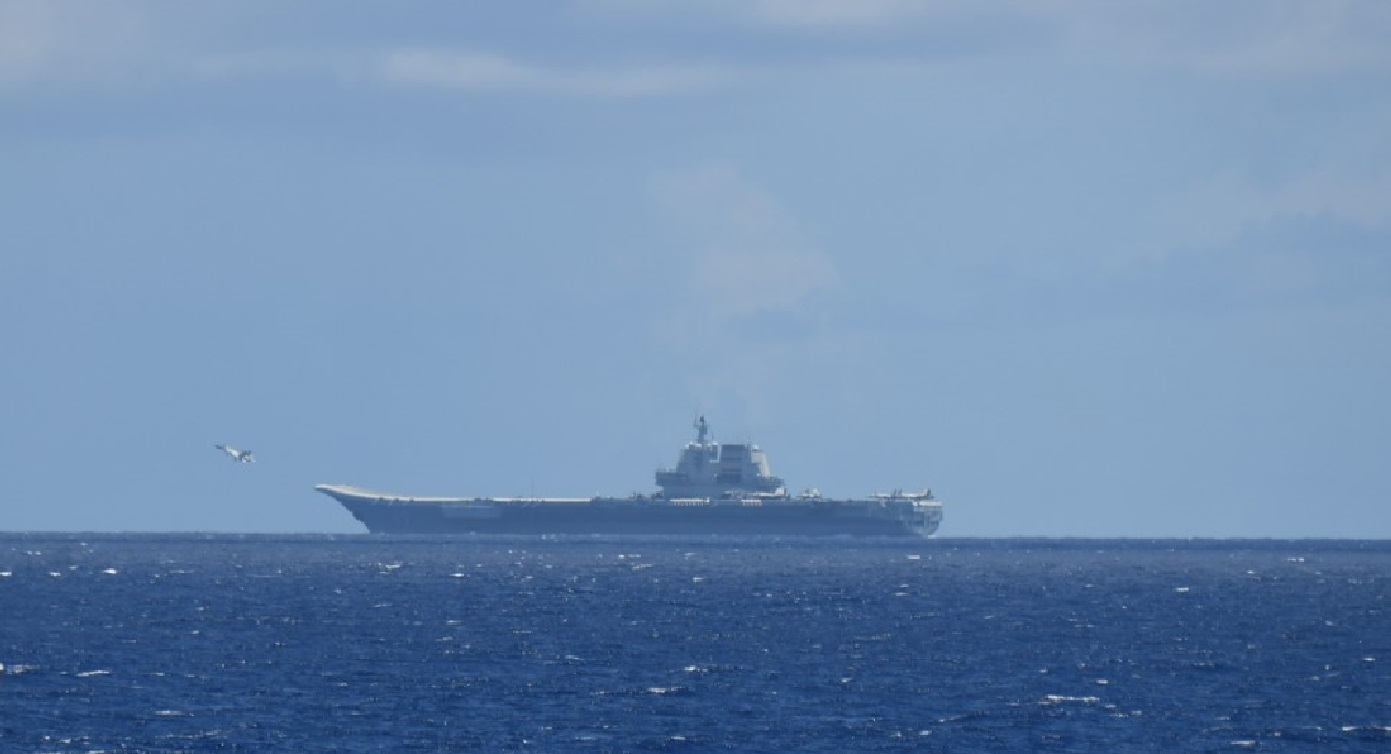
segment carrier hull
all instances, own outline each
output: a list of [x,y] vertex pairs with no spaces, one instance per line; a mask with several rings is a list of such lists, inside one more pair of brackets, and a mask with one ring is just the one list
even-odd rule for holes
[[907,500],[830,500],[742,503],[717,503],[639,498],[548,499],[492,498],[419,498],[378,493],[343,486],[321,485],[315,488],[335,499],[373,534],[531,534],[871,536],[929,536],[937,530],[942,512],[939,503]]
[[867,499],[825,499],[814,488],[792,497],[780,477],[773,475],[765,453],[756,445],[741,443],[719,444],[710,439],[709,427],[702,415],[695,424],[697,438],[683,447],[676,466],[657,470],[654,479],[660,491],[646,496],[581,498],[419,497],[383,493],[345,485],[318,485],[315,489],[335,499],[374,534],[568,534],[870,536],[930,536],[937,531],[943,510],[930,491],[879,493]]

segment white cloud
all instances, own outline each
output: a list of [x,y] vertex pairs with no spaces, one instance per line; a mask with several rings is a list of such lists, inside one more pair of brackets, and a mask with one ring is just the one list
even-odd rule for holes
[[660,202],[686,229],[696,248],[690,250],[687,295],[703,302],[707,309],[703,315],[724,321],[764,311],[794,311],[813,296],[834,290],[840,278],[830,256],[807,243],[797,221],[775,198],[747,182],[735,169],[721,165],[664,177],[655,188]]
[[1384,42],[1391,31],[1391,5],[1373,0],[1330,0],[1314,3],[1286,0],[1216,4],[1202,2],[1108,3],[1086,2],[1049,6],[1057,23],[1067,30],[1074,51],[1124,63],[1235,75],[1333,74],[1356,71],[1391,71],[1391,47]]
[[1240,173],[1225,171],[1204,178],[1156,207],[1156,230],[1166,241],[1164,249],[1152,249],[1150,253],[1165,254],[1181,249],[1209,249],[1221,247],[1248,230],[1267,224],[1282,216],[1323,216],[1361,227],[1391,227],[1391,169],[1374,172],[1337,170],[1326,164],[1278,183],[1262,183]]
[[902,22],[924,18],[957,7],[970,7],[970,4],[929,0],[574,0],[577,6],[600,14],[636,18],[703,18],[708,20],[760,26],[818,29],[841,27],[862,28],[888,27]]
[[[1299,0],[1237,0],[1215,4],[1207,0],[1140,0],[1118,3],[1107,0],[1073,0],[1048,4],[1018,0],[983,4],[966,0],[574,0],[576,6],[598,14],[644,21],[654,26],[675,26],[697,21],[765,29],[774,34],[814,34],[822,40],[841,32],[860,38],[869,33],[905,38],[926,32],[951,35],[951,54],[976,49],[1007,56],[1078,55],[1097,65],[1120,64],[1235,74],[1325,74],[1363,70],[1391,71],[1391,4],[1376,0],[1327,0],[1315,4]],[[923,55],[943,47],[934,43]]]
[[617,98],[656,96],[678,93],[710,87],[727,77],[726,72],[718,68],[697,66],[575,69],[532,65],[502,55],[442,50],[404,50],[384,54],[376,68],[379,79],[389,83],[466,90],[516,91],[547,94]]
[[0,0],[0,87],[65,82],[106,83],[113,81],[139,79],[148,75],[148,57],[143,52],[149,35],[145,18],[138,11],[125,12],[114,4],[92,3],[79,6],[39,0]]
[[[896,62],[931,62],[972,52],[1025,65],[1076,58],[1093,67],[1116,66],[1188,70],[1209,74],[1288,76],[1391,71],[1391,4],[1374,0],[1260,0],[1214,4],[1205,0],[1140,0],[1124,3],[1094,0],[1039,4],[1012,0],[991,4],[946,0],[574,0],[568,10],[586,15],[585,23],[632,20],[634,39],[658,39],[678,31],[684,44],[696,43],[707,57],[693,64],[689,52],[641,64],[613,60],[613,45],[577,43],[566,62],[545,64],[518,44],[495,40],[456,47],[393,47],[384,40],[336,38],[331,28],[317,26],[271,44],[254,30],[276,24],[276,13],[262,8],[168,8],[147,3],[77,3],[60,0],[0,0],[0,85],[48,84],[107,85],[306,75],[468,91],[520,91],[546,95],[616,98],[665,96],[725,85],[762,70],[821,77],[828,68]],[[823,42],[885,35],[902,43],[931,38],[918,49],[830,46],[820,53],[803,45],[785,46],[787,38],[808,34]],[[754,46],[725,44],[727,33],[710,25],[737,25],[763,40]],[[784,54],[794,65],[778,64]]]
[[752,0],[746,4],[749,11],[762,19],[775,24],[811,27],[840,26],[884,26],[928,16],[942,4],[920,0]]
[[347,80],[359,81],[367,77],[371,66],[362,56],[294,51],[241,51],[230,53],[207,53],[190,57],[178,63],[184,77],[202,81],[217,80],[272,79],[288,76],[331,77]]
[[675,239],[664,259],[662,278],[672,285],[666,311],[653,325],[655,338],[681,363],[691,391],[702,401],[702,409],[730,415],[744,415],[756,422],[775,402],[792,374],[821,373],[855,354],[860,344],[826,327],[830,301],[841,287],[841,278],[832,257],[809,242],[801,223],[776,197],[747,180],[734,167],[714,166],[665,175],[653,183],[653,197],[670,222]]

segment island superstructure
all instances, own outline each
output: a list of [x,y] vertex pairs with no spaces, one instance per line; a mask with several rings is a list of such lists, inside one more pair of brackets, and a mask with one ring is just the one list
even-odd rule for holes
[[812,489],[790,496],[782,479],[772,474],[765,452],[754,444],[721,444],[712,440],[704,416],[696,421],[697,438],[684,446],[675,467],[656,470],[655,479],[659,492],[621,497],[426,497],[377,492],[346,485],[322,484],[314,488],[335,499],[374,534],[451,534],[474,533],[540,534],[762,535],[820,536],[833,535],[933,535],[941,524],[942,506],[929,491],[879,493],[860,499],[830,499]]

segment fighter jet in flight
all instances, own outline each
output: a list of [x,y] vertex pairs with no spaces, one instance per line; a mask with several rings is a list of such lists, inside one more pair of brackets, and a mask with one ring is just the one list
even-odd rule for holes
[[247,450],[240,450],[218,443],[215,447],[227,454],[235,461],[243,463],[254,463],[255,461],[251,451]]

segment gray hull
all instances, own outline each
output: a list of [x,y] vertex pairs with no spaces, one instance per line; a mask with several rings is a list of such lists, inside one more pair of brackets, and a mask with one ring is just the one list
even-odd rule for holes
[[832,501],[762,505],[717,504],[694,505],[651,499],[636,501],[629,499],[553,500],[413,498],[368,493],[354,489],[321,485],[318,489],[337,500],[372,533],[395,534],[574,534],[661,535],[928,536],[936,531],[940,518],[940,505],[906,501]]
[[756,445],[744,443],[719,444],[710,439],[708,425],[702,415],[695,424],[698,437],[683,448],[676,467],[656,470],[655,480],[661,492],[624,498],[482,498],[398,496],[345,485],[318,485],[315,489],[334,498],[374,534],[580,534],[655,535],[930,536],[937,531],[943,510],[930,491],[879,493],[870,499],[838,500],[824,498],[813,488],[793,497],[787,493],[783,480],[772,473],[765,453]]

